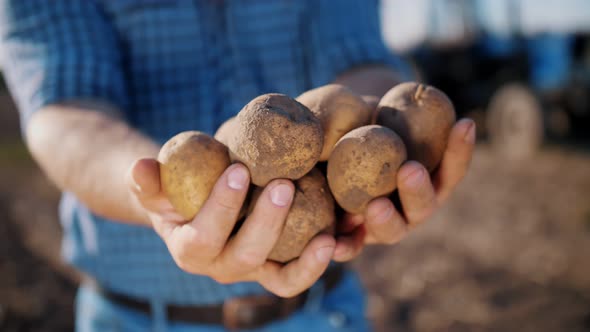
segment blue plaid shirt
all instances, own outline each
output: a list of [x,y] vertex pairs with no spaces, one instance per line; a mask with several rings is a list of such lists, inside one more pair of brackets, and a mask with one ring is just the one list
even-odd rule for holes
[[[294,1],[262,0],[222,1],[166,0],[0,0],[0,53],[6,78],[19,107],[23,125],[30,115],[46,105],[74,99],[90,99],[108,102],[121,110],[131,125],[161,143],[182,130],[196,130],[212,133],[227,118],[239,111],[249,100],[263,93],[278,92],[295,96],[308,89],[329,83],[340,73],[355,66],[370,63],[383,63],[399,66],[399,61],[388,53],[381,39],[376,0],[298,0]],[[151,229],[114,222],[96,216],[71,194],[64,193],[60,209],[60,218],[64,229],[63,254],[68,261],[94,277],[107,288],[132,296],[178,304],[199,304],[220,302],[229,297],[264,292],[255,282],[221,285],[207,277],[187,274],[177,267],[162,241]]]

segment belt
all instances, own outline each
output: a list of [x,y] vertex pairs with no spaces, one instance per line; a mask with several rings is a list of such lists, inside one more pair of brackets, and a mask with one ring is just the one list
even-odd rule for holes
[[[219,305],[187,306],[166,305],[167,318],[172,321],[180,321],[189,323],[221,325],[229,330],[250,329],[256,328],[277,320],[285,318],[302,307],[308,297],[308,290],[299,295],[291,298],[282,298],[269,294],[231,298]],[[85,284],[107,299],[114,303],[146,314],[151,316],[151,304],[147,301],[141,300],[119,293],[113,292],[102,287],[95,280],[88,280]],[[334,288],[340,280],[344,269],[338,265],[328,269],[321,278],[326,292]]]

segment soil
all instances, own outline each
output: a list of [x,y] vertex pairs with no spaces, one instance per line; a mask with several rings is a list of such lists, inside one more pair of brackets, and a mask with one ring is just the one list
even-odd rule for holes
[[587,254],[590,248],[590,156],[587,152],[560,146],[547,147],[530,160],[516,164],[509,164],[499,160],[487,146],[478,146],[470,172],[447,205],[430,221],[393,248],[368,248],[355,263],[370,293],[368,313],[379,331],[590,331],[590,267]]
[[[590,250],[590,148],[562,145],[546,146],[529,160],[508,164],[483,144],[478,146],[470,172],[451,199],[432,220],[414,231],[407,239],[392,247],[381,246],[368,248],[352,265],[359,271],[369,293],[367,313],[378,331],[590,331],[590,264],[587,257]],[[59,260],[60,231],[57,216],[58,193],[34,164],[18,138],[17,117],[4,106],[0,106],[0,261],[0,331],[67,331],[73,329],[73,306],[77,274]]]

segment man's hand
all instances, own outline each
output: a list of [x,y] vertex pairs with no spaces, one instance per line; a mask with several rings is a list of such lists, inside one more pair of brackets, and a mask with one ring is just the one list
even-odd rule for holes
[[333,259],[341,262],[351,260],[361,252],[365,244],[393,244],[398,242],[406,236],[410,230],[427,220],[448,197],[466,173],[470,163],[475,142],[475,123],[468,119],[461,119],[453,128],[450,135],[448,145],[438,169],[431,179],[426,169],[416,161],[408,161],[400,169],[397,176],[398,190],[403,211],[398,211],[389,198],[376,198],[369,205],[365,216],[348,214],[340,222],[338,232],[337,243]]
[[328,235],[317,235],[307,246],[299,258],[285,265],[266,260],[278,238],[294,196],[294,184],[287,180],[275,180],[268,184],[252,212],[245,221],[235,236],[230,236],[247,193],[250,180],[247,168],[240,164],[231,165],[218,180],[210,196],[197,215],[192,220],[186,221],[177,213],[161,190],[158,163],[155,159],[142,159],[135,162],[128,171],[127,181],[130,191],[145,211],[155,230],[165,242],[173,258],[180,268],[190,273],[208,276],[221,283],[230,283],[243,281],[256,281],[272,293],[284,297],[294,296],[311,287],[326,269],[335,249],[335,239]]

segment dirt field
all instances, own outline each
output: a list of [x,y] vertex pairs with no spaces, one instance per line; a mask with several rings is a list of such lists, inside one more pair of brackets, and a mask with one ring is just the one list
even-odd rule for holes
[[[562,145],[545,147],[533,160],[516,164],[507,164],[497,158],[484,144],[477,150],[471,171],[448,205],[426,225],[395,247],[375,247],[367,249],[353,265],[359,270],[370,293],[368,314],[378,331],[590,331],[590,177],[590,148],[582,149]],[[60,234],[57,219],[58,194],[33,164],[16,139],[17,132],[14,115],[0,108],[0,292],[0,331],[67,331],[72,329],[75,273],[61,264],[58,257]]]
[[371,293],[369,314],[380,331],[590,331],[590,265],[588,259],[590,248],[590,154],[561,147],[547,148],[533,160],[517,165],[505,165],[488,148],[479,146],[471,171],[447,207],[424,227],[394,248],[370,248],[356,263]]

